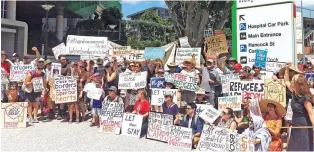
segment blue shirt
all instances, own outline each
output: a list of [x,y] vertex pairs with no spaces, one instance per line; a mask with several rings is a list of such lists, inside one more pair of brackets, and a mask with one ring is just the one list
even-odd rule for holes
[[[196,123],[194,119],[195,119],[195,113],[193,117],[192,116],[192,121],[191,126],[193,134],[200,133],[202,133],[203,127],[203,120],[199,117],[197,117]],[[189,122],[190,118],[187,114],[185,117],[186,118],[180,121],[180,126],[187,127],[189,126]]]
[[177,105],[178,104],[173,103],[169,108],[167,107],[165,101],[162,105],[163,113],[166,114],[173,115],[177,115],[179,113],[179,109]]
[[103,99],[101,97],[100,100],[93,99],[93,108],[102,108],[102,103]]

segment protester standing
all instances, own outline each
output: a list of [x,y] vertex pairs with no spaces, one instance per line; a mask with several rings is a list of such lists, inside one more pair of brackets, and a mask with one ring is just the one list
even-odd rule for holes
[[[187,75],[194,78],[195,83],[198,84],[200,79],[199,78],[199,71],[195,69],[195,62],[193,58],[191,58],[186,60],[185,59],[184,63],[183,63],[186,68],[181,71],[181,74]],[[195,93],[194,91],[182,90],[181,95],[182,95],[181,100],[182,101],[184,101],[188,103],[191,102],[193,102],[195,98]]]

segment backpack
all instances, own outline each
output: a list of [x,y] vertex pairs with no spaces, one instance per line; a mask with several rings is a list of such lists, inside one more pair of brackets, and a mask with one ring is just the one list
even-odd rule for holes
[[[29,93],[30,93],[34,90],[31,89],[33,89],[31,85],[31,87],[26,87],[26,82],[25,80],[22,86],[22,91]],[[36,69],[33,69],[31,73],[31,77],[32,79],[36,77]],[[42,79],[45,75],[44,71],[43,73],[42,71],[40,77],[42,77]]]

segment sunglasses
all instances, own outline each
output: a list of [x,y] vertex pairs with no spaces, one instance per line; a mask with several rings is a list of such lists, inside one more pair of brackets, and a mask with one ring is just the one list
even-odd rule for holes
[[9,89],[13,91],[18,90],[16,89]]

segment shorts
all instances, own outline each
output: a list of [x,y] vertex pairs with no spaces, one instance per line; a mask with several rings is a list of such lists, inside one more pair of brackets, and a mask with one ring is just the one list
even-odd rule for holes
[[101,108],[93,108],[92,111],[93,116],[101,116]]

